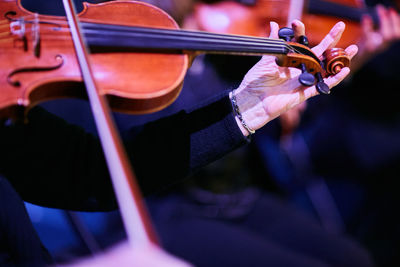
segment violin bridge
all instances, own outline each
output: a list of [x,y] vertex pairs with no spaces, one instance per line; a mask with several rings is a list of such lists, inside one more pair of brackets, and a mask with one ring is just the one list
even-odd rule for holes
[[38,58],[40,57],[40,26],[39,22],[38,13],[35,13],[34,22],[33,20],[32,29],[32,44],[34,56]]
[[31,24],[31,33],[33,53],[35,57],[39,58],[40,56],[40,43],[41,45],[40,38],[40,23],[38,13],[34,13],[34,19],[31,21],[25,21],[25,19],[24,18],[20,18],[10,22],[10,33],[13,35],[17,36],[22,43],[22,44],[24,51],[28,51],[28,39],[26,36],[26,27],[27,23]]

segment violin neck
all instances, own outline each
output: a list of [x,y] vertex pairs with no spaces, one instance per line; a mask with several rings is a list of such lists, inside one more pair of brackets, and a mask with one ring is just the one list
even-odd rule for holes
[[106,51],[118,49],[118,51],[149,50],[154,50],[181,53],[184,51],[190,51],[219,54],[253,55],[274,54],[287,54],[290,50],[284,41],[275,39],[262,38],[246,36],[219,34],[197,31],[190,31],[170,29],[165,29],[112,25],[108,24],[90,23],[82,23],[83,31],[92,52],[101,51]]
[[363,15],[370,15],[377,26],[379,24],[379,20],[375,10],[368,8],[360,8],[352,7],[341,4],[336,3],[322,0],[309,0],[307,9],[309,13],[314,14],[333,16],[339,19],[341,18],[359,22]]

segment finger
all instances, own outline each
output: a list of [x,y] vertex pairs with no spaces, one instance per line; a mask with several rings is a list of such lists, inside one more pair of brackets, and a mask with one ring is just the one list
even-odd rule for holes
[[363,35],[366,37],[368,37],[370,33],[372,33],[374,30],[374,26],[372,18],[368,15],[364,15],[363,17],[362,15],[361,23]]
[[[278,39],[279,39],[278,30],[279,32],[279,26],[276,22],[272,21],[270,21],[270,31],[269,38]],[[261,59],[257,64],[257,65],[262,64],[266,64],[270,63],[271,60],[273,60],[273,62],[271,66],[276,66],[275,57],[274,57],[270,55],[264,55]]]
[[346,54],[347,54],[350,59],[350,60],[357,54],[358,50],[358,46],[356,45],[351,45],[345,49]]
[[311,50],[319,57],[321,57],[323,53],[326,49],[334,47],[340,39],[343,32],[345,28],[345,23],[341,22],[337,22],[330,31],[320,43]]
[[303,23],[299,20],[294,20],[291,24],[292,28],[294,31],[294,36],[295,40],[299,40],[297,39],[301,36],[305,36],[305,27]]
[[300,112],[303,112],[307,107],[307,102],[303,102],[298,105],[298,110],[299,108]]
[[[329,87],[331,89],[338,84],[350,73],[350,69],[348,67],[344,67],[340,72],[333,76],[330,76],[324,79],[324,81]],[[305,99],[305,100],[309,98],[319,94],[315,86],[312,86],[307,88],[303,91]]]
[[344,67],[340,72],[333,76],[330,76],[324,79],[325,83],[330,87],[328,88],[332,88],[341,82],[350,72],[350,68],[346,67]]
[[269,38],[279,39],[278,33],[279,29],[279,25],[276,22],[272,21],[270,23],[270,33]]
[[293,108],[282,114],[281,115],[280,117],[282,129],[282,133],[285,134],[289,134],[299,125],[301,117],[301,112],[298,108],[298,105],[297,105],[293,107]]
[[379,32],[382,36],[385,41],[390,40],[391,38],[391,25],[389,17],[389,15],[386,8],[382,5],[378,5],[377,8],[377,12],[379,19],[380,26],[379,28]]
[[389,11],[389,17],[391,22],[392,28],[392,32],[394,40],[396,40],[400,39],[400,17],[397,13],[393,8],[390,8]]

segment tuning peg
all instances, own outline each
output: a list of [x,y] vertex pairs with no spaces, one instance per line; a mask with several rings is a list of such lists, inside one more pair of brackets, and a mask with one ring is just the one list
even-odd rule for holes
[[279,38],[284,40],[288,42],[289,41],[294,37],[294,30],[292,28],[284,27],[280,29],[279,28],[278,34]]
[[303,35],[298,38],[298,43],[299,43],[308,47],[309,46],[309,42],[307,37],[304,35]]
[[321,74],[322,73],[318,73],[320,72],[316,73],[317,82],[316,87],[317,91],[321,94],[330,94],[330,90],[328,85],[325,83]]
[[308,73],[306,67],[304,63],[302,63],[301,62],[300,67],[302,71],[302,74],[300,75],[298,79],[301,84],[305,86],[312,86],[315,82],[315,78],[312,74]]

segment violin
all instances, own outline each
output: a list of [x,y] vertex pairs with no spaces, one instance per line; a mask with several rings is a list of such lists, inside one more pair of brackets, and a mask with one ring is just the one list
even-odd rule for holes
[[307,6],[304,7],[306,11],[301,18],[304,24],[312,26],[306,30],[309,32],[307,34],[311,40],[310,43],[317,43],[319,38],[324,36],[327,29],[335,24],[338,19],[343,20],[346,24],[346,30],[343,34],[338,44],[340,46],[346,46],[352,44],[357,43],[362,35],[361,20],[364,15],[369,15],[374,21],[375,25],[379,25],[378,17],[374,9],[369,8],[366,6],[364,1],[354,0],[309,0]]
[[[82,29],[91,51],[90,59],[93,65],[93,72],[101,94],[106,96],[113,110],[137,114],[153,112],[162,109],[174,101],[182,88],[183,79],[192,59],[200,53],[212,53],[250,55],[274,54],[281,66],[304,68],[311,74],[321,73],[327,75],[326,71],[311,50],[304,45],[274,39],[181,30],[173,19],[163,11],[146,3],[133,1],[114,1],[97,4],[84,3],[84,9],[79,15],[82,25]],[[63,97],[74,97],[85,98],[80,70],[76,58],[68,25],[64,17],[35,14],[21,7],[20,1],[2,0],[0,10],[3,17],[1,29],[1,61],[0,65],[2,93],[0,97],[0,117],[15,117],[21,115],[21,111],[47,100]],[[347,60],[340,56],[339,60],[347,64]]]
[[[91,104],[99,134],[129,240],[140,239],[146,244],[157,244],[157,238],[149,223],[150,221],[143,205],[133,171],[129,168],[129,164],[118,137],[105,100],[113,110],[132,113],[147,113],[162,109],[174,101],[181,89],[186,71],[194,57],[200,53],[214,53],[248,55],[259,55],[270,54],[276,56],[278,65],[302,69],[300,82],[314,84],[313,75],[317,77],[317,87],[324,85],[322,77],[337,73],[343,67],[349,65],[349,60],[342,50],[334,49],[327,54],[327,62],[322,62],[307,46],[288,41],[292,38],[290,31],[284,30],[281,35],[287,40],[282,40],[244,36],[180,30],[177,24],[168,14],[153,6],[142,2],[132,1],[115,1],[98,4],[84,3],[84,10],[76,16],[71,0],[63,0],[67,13],[67,18],[63,17],[37,14],[30,12],[22,7],[21,0],[0,0],[0,11],[3,17],[0,27],[0,84],[2,91],[0,98],[0,118],[21,118],[32,106],[47,100],[64,97],[73,97],[88,98]],[[86,44],[91,49],[89,54],[86,50]],[[85,45],[82,36],[87,40]]]

